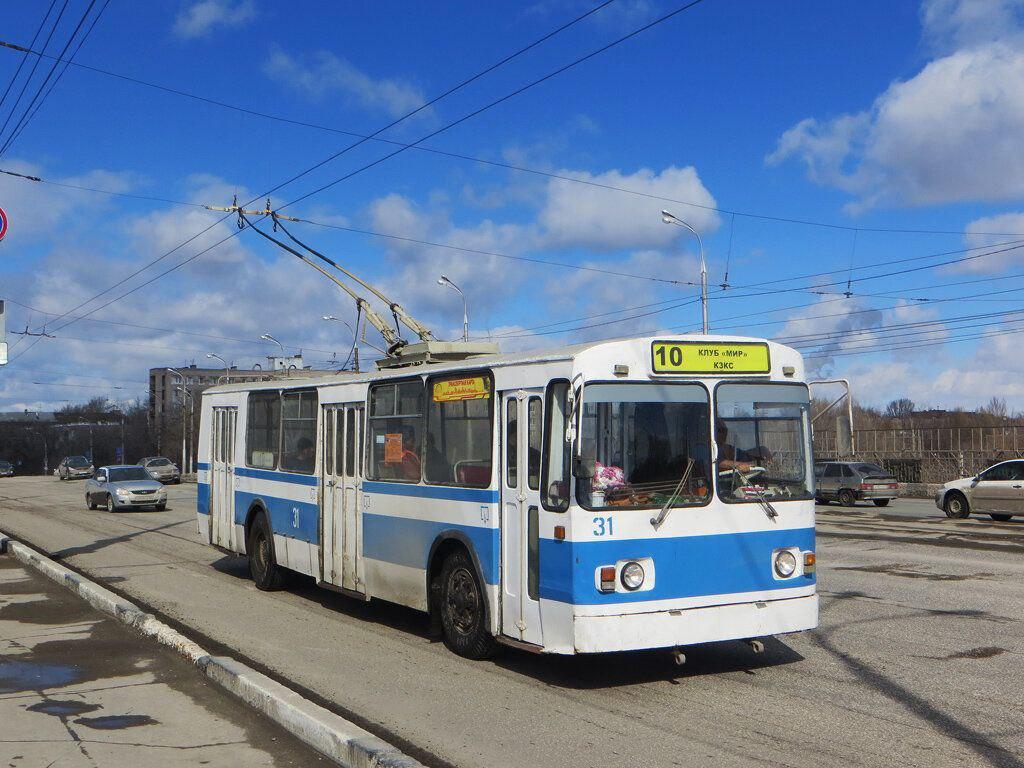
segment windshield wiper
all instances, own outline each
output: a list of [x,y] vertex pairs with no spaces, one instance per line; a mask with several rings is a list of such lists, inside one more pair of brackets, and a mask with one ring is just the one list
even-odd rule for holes
[[649,520],[653,527],[657,530],[664,521],[672,504],[677,498],[682,488],[688,479],[695,463],[694,458],[689,458],[684,472],[671,495],[667,500],[657,516]]
[[748,487],[753,492],[762,508],[769,519],[773,520],[778,517],[778,513],[768,500],[758,488],[758,486],[753,484],[750,476],[745,476],[738,468],[734,468],[734,470],[740,478],[744,485]]

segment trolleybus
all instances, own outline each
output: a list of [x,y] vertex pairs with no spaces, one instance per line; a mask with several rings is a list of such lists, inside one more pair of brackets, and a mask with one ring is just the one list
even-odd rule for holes
[[748,640],[815,628],[819,614],[815,575],[814,487],[808,389],[799,352],[770,341],[729,336],[661,336],[584,344],[551,351],[501,355],[327,377],[227,384],[208,389],[202,399],[198,477],[198,529],[204,541],[223,551],[248,555],[251,574],[259,589],[278,589],[294,571],[360,600],[381,599],[425,611],[452,651],[470,658],[484,658],[500,643],[546,653],[567,654],[663,648],[726,640]]

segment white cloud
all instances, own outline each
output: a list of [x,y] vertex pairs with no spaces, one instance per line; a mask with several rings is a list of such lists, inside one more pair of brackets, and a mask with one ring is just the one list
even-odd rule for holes
[[[5,244],[10,248],[15,242],[22,246],[40,236],[55,237],[76,225],[93,220],[97,212],[108,208],[115,198],[84,191],[0,175],[0,198],[10,219]],[[144,181],[135,173],[122,173],[99,169],[70,177],[51,176],[44,167],[13,159],[4,163],[5,167],[15,172],[44,178],[58,183],[104,189],[114,192],[132,192]]]
[[274,50],[264,66],[264,71],[272,79],[298,89],[311,98],[322,99],[337,94],[343,95],[350,101],[363,107],[384,112],[393,117],[400,116],[420,106],[427,100],[419,88],[403,80],[374,77],[359,69],[348,61],[327,51],[320,51],[310,54],[303,62],[281,50]]
[[715,207],[715,201],[692,166],[681,168],[670,166],[659,173],[643,168],[629,175],[614,169],[597,175],[583,171],[561,170],[559,174],[595,183],[624,188],[649,195],[686,201],[703,207],[687,206],[601,188],[570,183],[553,179],[548,182],[545,201],[538,218],[545,231],[544,244],[549,247],[580,247],[606,251],[634,248],[663,248],[691,236],[680,228],[664,224],[660,214],[661,208],[669,208],[699,231],[706,233],[715,229],[719,221],[717,214],[706,207]]
[[840,189],[858,198],[854,210],[881,204],[927,205],[963,201],[1000,201],[1024,197],[1024,154],[1020,150],[1020,137],[1024,131],[1024,48],[1020,46],[1019,2],[978,3],[973,0],[952,1],[926,2],[923,11],[926,37],[936,46],[956,49],[931,61],[914,77],[892,83],[867,110],[826,120],[805,118],[785,132],[765,161],[771,166],[793,158],[803,162],[812,181]]
[[989,247],[991,251],[976,251],[969,255],[979,256],[946,268],[951,272],[974,273],[998,273],[1010,268],[1024,265],[1024,247],[1019,247],[1016,241],[1024,240],[1024,213],[1014,212],[974,219],[966,227],[964,241],[971,248]]
[[200,0],[182,9],[176,17],[173,29],[174,34],[183,39],[192,39],[206,36],[219,27],[235,27],[243,25],[255,17],[256,11],[254,0],[240,0],[236,3],[226,0]]

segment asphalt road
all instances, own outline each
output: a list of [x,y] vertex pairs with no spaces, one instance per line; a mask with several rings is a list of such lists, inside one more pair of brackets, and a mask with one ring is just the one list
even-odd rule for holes
[[305,690],[430,764],[466,766],[752,766],[1024,766],[1024,631],[1024,522],[949,521],[926,502],[901,501],[887,509],[819,507],[819,566],[822,618],[819,630],[771,641],[760,656],[738,642],[692,648],[686,666],[677,668],[663,652],[573,658],[541,657],[510,651],[491,662],[475,663],[458,658],[428,637],[423,615],[379,602],[364,604],[305,584],[285,593],[259,594],[247,578],[245,559],[225,557],[199,544],[193,517],[195,486],[173,487],[167,512],[87,512],[80,485],[44,478],[16,478],[0,482],[0,529],[50,552],[67,564],[192,628],[206,642],[219,642],[266,671]]
[[328,761],[281,728],[270,724],[242,702],[196,673],[189,663],[168,648],[149,640],[89,606],[83,599],[12,557],[0,557],[0,723],[0,757],[9,768],[75,768],[154,766],[169,768],[201,765],[226,768],[242,765],[296,766],[327,765]]

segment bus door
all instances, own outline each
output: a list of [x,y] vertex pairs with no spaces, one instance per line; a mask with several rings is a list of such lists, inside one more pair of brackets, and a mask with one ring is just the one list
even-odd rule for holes
[[539,598],[539,545],[540,463],[543,419],[542,415],[543,389],[531,389],[503,393],[501,414],[502,426],[501,537],[501,626],[502,634],[532,644],[543,645]]
[[211,515],[210,532],[211,542],[215,545],[234,550],[241,549],[234,546],[235,531],[234,522],[235,517],[234,470],[235,435],[238,409],[234,407],[214,407],[213,412],[213,421],[211,453],[210,499]]
[[323,581],[354,592],[363,592],[363,581],[361,557],[361,457],[362,403],[343,406],[323,406],[322,435],[323,457],[321,486],[323,490],[321,524]]

